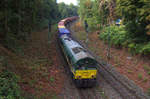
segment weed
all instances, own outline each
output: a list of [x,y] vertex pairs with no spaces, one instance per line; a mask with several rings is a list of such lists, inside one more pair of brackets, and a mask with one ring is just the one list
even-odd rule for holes
[[96,48],[90,47],[90,49],[92,52],[96,52]]
[[149,80],[146,78],[144,78],[143,82],[147,82]]
[[114,66],[119,67],[121,65],[117,63],[115,64],[114,65]]
[[105,97],[105,92],[100,88],[98,88],[98,90],[100,93],[102,97],[106,99],[107,97],[106,95]]
[[138,62],[137,58],[135,61],[132,62],[135,64],[139,63]]
[[138,78],[141,79],[142,79],[142,74],[138,74]]
[[29,81],[29,85],[33,86],[36,82],[36,80],[32,79],[34,80],[31,80]]
[[53,97],[52,95],[52,99],[58,99],[58,98],[55,94]]
[[116,61],[116,62],[115,66],[120,67],[118,66],[122,66],[121,65],[120,61]]
[[55,81],[54,77],[50,77],[50,82],[54,82]]
[[150,71],[149,70],[148,75],[150,75]]
[[43,94],[40,96],[41,97],[37,99],[61,99],[59,98],[58,98],[57,94],[55,92],[51,92],[49,93],[47,92]]
[[126,71],[129,73],[133,73],[133,71],[131,70]]
[[120,60],[116,55],[114,58],[115,64],[116,62],[115,66],[118,66],[116,67],[121,66]]
[[150,67],[146,65],[143,66],[144,70],[149,71],[150,71]]

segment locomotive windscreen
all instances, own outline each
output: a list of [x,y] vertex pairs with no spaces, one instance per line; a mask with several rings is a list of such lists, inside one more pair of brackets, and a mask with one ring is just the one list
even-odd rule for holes
[[97,65],[97,63],[94,59],[88,58],[86,58],[81,60],[77,63],[78,65],[76,69],[83,69],[81,70],[86,69],[95,69]]

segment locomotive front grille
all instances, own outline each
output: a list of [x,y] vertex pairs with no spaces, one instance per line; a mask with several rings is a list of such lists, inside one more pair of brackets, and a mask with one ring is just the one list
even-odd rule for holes
[[96,78],[97,70],[78,70],[76,71],[74,77],[75,75],[75,79],[91,79]]

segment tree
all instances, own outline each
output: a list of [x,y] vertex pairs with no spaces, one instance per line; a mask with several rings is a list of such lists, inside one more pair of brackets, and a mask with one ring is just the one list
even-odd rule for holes
[[129,33],[132,38],[139,38],[138,41],[148,41],[149,37],[147,34],[149,34],[150,28],[150,8],[149,4],[150,6],[150,1],[148,0],[117,0],[117,6],[118,4],[117,9],[118,15],[119,15],[124,18],[124,21],[126,25],[126,29],[130,32]]
[[66,4],[62,2],[63,3],[59,3],[58,5],[59,13],[59,18],[62,19],[68,17],[74,16],[78,16],[77,11],[78,7],[77,9],[77,6],[72,5],[74,4],[66,5]]
[[48,22],[49,22],[53,23],[57,21],[57,17],[59,12],[58,9],[57,5],[56,0],[2,0],[0,4],[0,40],[5,46],[10,47],[14,47],[14,46],[18,40],[23,40],[25,41],[30,38],[30,35],[32,31],[47,26]]

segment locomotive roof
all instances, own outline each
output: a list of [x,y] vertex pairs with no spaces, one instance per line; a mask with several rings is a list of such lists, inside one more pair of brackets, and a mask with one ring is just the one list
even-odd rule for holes
[[68,29],[64,28],[59,28],[59,32],[62,33],[70,33]]
[[74,61],[75,63],[82,59],[86,58],[90,58],[94,59],[81,45],[77,42],[73,40],[69,37],[66,35],[64,35],[61,37],[65,43],[67,47],[71,52],[72,55],[75,60]]

